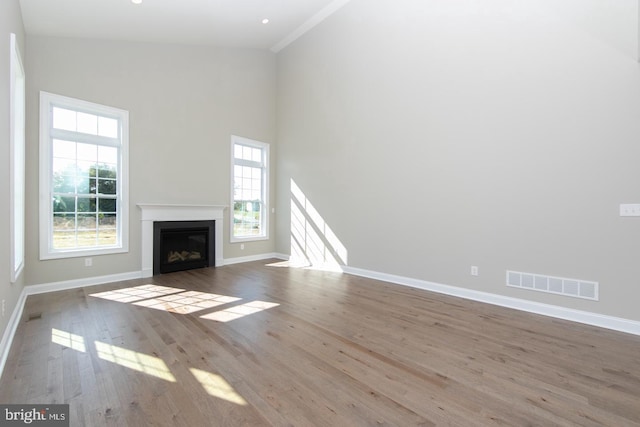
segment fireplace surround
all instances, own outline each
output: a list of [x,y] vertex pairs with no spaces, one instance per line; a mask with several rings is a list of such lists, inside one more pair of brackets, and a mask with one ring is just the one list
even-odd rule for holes
[[215,266],[222,266],[224,263],[223,252],[223,224],[225,205],[206,205],[160,204],[142,203],[137,205],[141,209],[142,235],[141,249],[142,277],[149,277],[153,276],[153,266],[154,256],[153,251],[154,223],[160,221],[215,221],[215,235],[214,240]]

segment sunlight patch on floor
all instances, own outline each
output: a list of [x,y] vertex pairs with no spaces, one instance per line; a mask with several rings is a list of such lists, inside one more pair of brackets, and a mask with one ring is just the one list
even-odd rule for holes
[[71,349],[81,352],[86,352],[86,348],[85,343],[83,337],[53,328],[52,329],[52,336],[51,340],[52,342]]
[[95,347],[100,359],[117,364],[124,367],[143,373],[171,382],[176,382],[176,378],[172,375],[164,361],[159,358],[105,343],[99,341],[95,341]]
[[296,259],[292,258],[291,260],[287,261],[283,261],[271,263],[266,264],[267,267],[284,268],[306,269],[310,270],[321,271],[326,271],[340,273],[344,273],[343,267],[339,265],[334,263],[320,264],[312,264],[308,261],[304,259]]
[[90,296],[123,303],[130,303],[134,305],[181,314],[188,314],[202,310],[212,308],[241,300],[241,298],[196,291],[186,291],[185,289],[147,284],[145,285],[108,291],[92,294]]
[[136,305],[181,314],[187,314],[241,300],[241,298],[227,296],[200,292],[196,291],[189,291],[178,294],[174,294],[156,298],[135,302],[132,304]]
[[247,405],[247,403],[242,396],[241,397],[226,380],[220,376],[209,372],[194,368],[189,368],[191,372],[209,395],[219,398],[238,405]]
[[279,306],[280,304],[262,301],[253,301],[251,302],[235,306],[219,311],[214,312],[200,316],[201,318],[225,323],[234,320],[253,314],[275,307]]
[[92,294],[89,296],[125,303],[129,303],[142,300],[186,291],[183,289],[148,284],[135,287],[120,289]]

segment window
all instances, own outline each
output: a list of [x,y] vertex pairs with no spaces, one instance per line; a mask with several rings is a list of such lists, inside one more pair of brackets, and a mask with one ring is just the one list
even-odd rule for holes
[[40,109],[40,259],[47,259],[126,252],[128,248],[128,112],[117,109],[57,95],[41,92]]
[[236,136],[232,136],[232,174],[231,178],[232,184],[232,201],[233,211],[231,217],[231,242],[251,240],[263,240],[268,238],[268,180],[269,144]]
[[25,237],[25,75],[20,53],[18,48],[15,34],[10,34],[10,49],[11,53],[10,62],[10,198],[9,202],[10,208],[11,260],[11,282],[15,283],[23,269],[25,249],[24,243]]

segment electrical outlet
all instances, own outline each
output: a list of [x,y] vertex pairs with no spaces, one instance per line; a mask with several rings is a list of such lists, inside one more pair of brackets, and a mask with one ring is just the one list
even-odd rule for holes
[[241,250],[244,250],[245,246],[244,244],[241,244],[240,247]]
[[640,204],[620,204],[620,216],[626,217],[633,216],[640,216]]
[[470,273],[473,276],[478,276],[479,274],[478,267],[476,266],[471,266]]
[[92,265],[92,258],[85,258],[85,267],[91,267]]

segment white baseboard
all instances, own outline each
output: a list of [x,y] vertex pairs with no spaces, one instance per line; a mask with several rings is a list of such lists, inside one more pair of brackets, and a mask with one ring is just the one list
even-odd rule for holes
[[258,261],[275,258],[282,259],[288,259],[288,256],[276,253],[267,253],[265,254],[261,254],[243,257],[229,258],[225,259],[223,265],[230,265],[243,263],[247,262]]
[[121,273],[117,274],[93,277],[65,281],[34,285],[25,286],[25,290],[27,295],[33,295],[64,290],[79,288],[83,287],[115,282],[143,278],[142,272],[137,271],[135,272]]
[[19,297],[0,342],[0,377],[1,377],[6,363],[13,340],[22,315],[27,295],[24,288],[23,289]]
[[349,274],[393,283],[439,293],[500,306],[552,317],[581,323],[636,335],[640,335],[640,322],[632,320],[583,311],[494,294],[447,285],[357,268],[344,266],[343,271]]
[[284,261],[288,261],[290,258],[290,256],[286,254],[280,253],[275,253],[271,255],[275,256],[273,257]]

